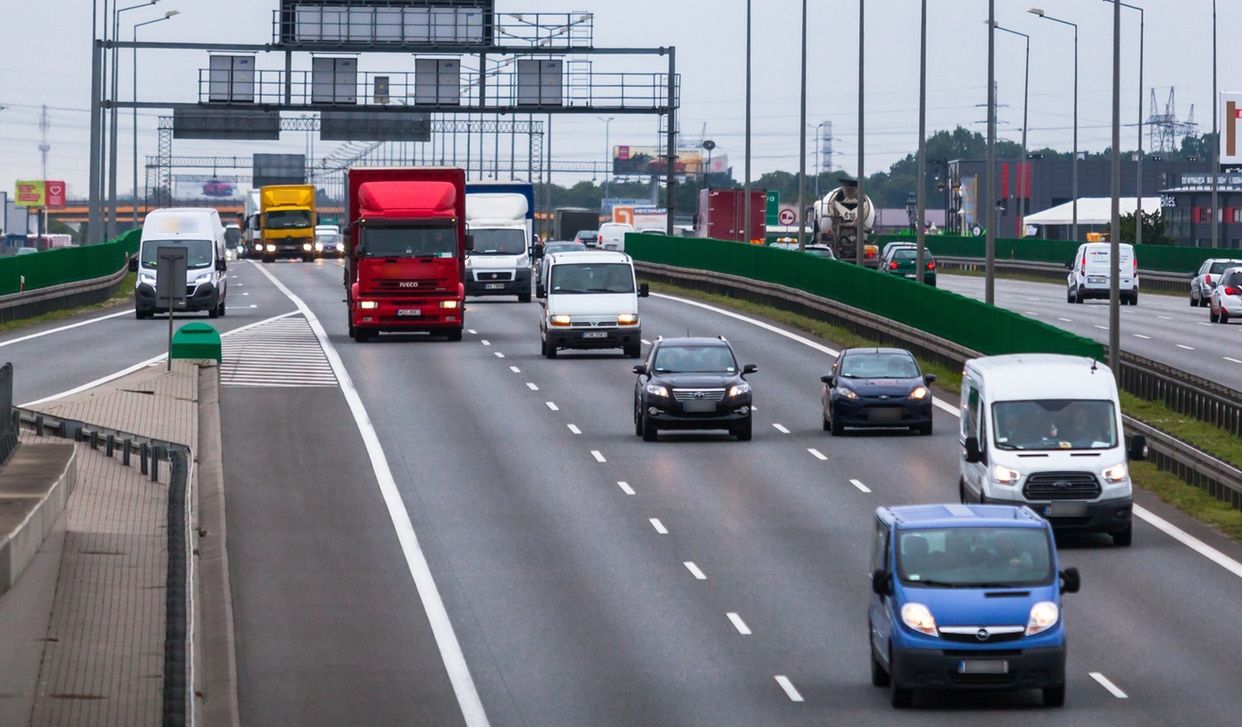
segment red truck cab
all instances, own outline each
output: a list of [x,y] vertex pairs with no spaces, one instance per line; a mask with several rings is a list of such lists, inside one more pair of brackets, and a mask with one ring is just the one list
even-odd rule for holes
[[355,168],[347,171],[347,263],[345,281],[351,338],[362,343],[381,332],[426,332],[445,336],[451,341],[461,341],[464,322],[466,235],[465,208],[465,172],[457,168]]

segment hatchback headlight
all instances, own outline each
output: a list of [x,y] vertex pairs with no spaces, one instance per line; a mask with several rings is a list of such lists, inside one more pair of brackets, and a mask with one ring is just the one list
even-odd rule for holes
[[666,398],[670,397],[668,390],[664,385],[650,384],[650,383],[646,385],[646,390],[649,395]]
[[1043,632],[1055,626],[1059,619],[1059,607],[1054,603],[1045,601],[1036,603],[1031,609],[1025,635],[1030,636]]
[[741,382],[732,386],[728,389],[727,396],[731,398],[737,397],[749,393],[751,389],[750,385],[745,382]]
[[909,393],[909,399],[920,400],[927,398],[929,392],[925,386],[919,386]]
[[571,325],[571,316],[567,315],[552,315],[549,320],[550,325],[557,327],[567,327]]
[[906,603],[901,610],[901,617],[904,624],[908,627],[917,632],[934,637],[939,636],[934,619],[928,608],[922,604],[916,603]]
[[1128,467],[1126,463],[1120,463],[1102,470],[1102,476],[1105,481],[1110,484],[1120,484],[1128,479]]
[[996,484],[1000,485],[1015,486],[1021,477],[1020,472],[1009,468],[999,464],[995,464],[992,469],[992,474],[993,480]]
[[851,389],[846,387],[839,387],[838,391],[843,398],[852,400],[856,400],[859,398],[857,393]]
[[639,324],[639,318],[637,314],[620,314],[617,318],[618,324],[622,326],[633,326]]

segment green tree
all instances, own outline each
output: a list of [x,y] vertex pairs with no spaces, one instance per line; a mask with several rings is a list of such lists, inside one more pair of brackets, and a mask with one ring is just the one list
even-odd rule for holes
[[[1175,242],[1165,233],[1165,221],[1162,214],[1141,212],[1142,218],[1143,244],[1162,245],[1171,245]],[[1120,217],[1120,238],[1122,242],[1134,243],[1136,238],[1135,231],[1135,213],[1131,212]]]

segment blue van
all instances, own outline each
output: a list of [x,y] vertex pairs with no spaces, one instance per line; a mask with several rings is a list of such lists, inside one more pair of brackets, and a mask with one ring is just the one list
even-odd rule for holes
[[946,504],[877,508],[872,553],[872,592],[869,615],[872,685],[890,688],[893,707],[910,706],[915,688],[1016,690],[1040,688],[1046,706],[1064,705],[1066,637],[1061,610],[1061,594],[1078,592],[1081,578],[1074,567],[1060,571],[1051,526],[1027,507]]

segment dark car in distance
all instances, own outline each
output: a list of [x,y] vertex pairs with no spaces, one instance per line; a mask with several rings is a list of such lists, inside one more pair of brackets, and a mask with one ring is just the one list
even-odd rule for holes
[[822,411],[823,429],[839,437],[848,428],[908,428],[929,436],[933,430],[932,394],[927,386],[936,380],[934,375],[924,375],[913,355],[904,349],[892,348],[852,348],[841,352],[830,374],[823,376]]
[[731,345],[724,338],[674,338],[656,340],[645,363],[633,366],[637,377],[634,398],[634,432],[646,441],[656,441],[659,430],[727,430],[741,442],[752,438],[752,392],[744,377],[757,371],[756,365],[739,366]]

